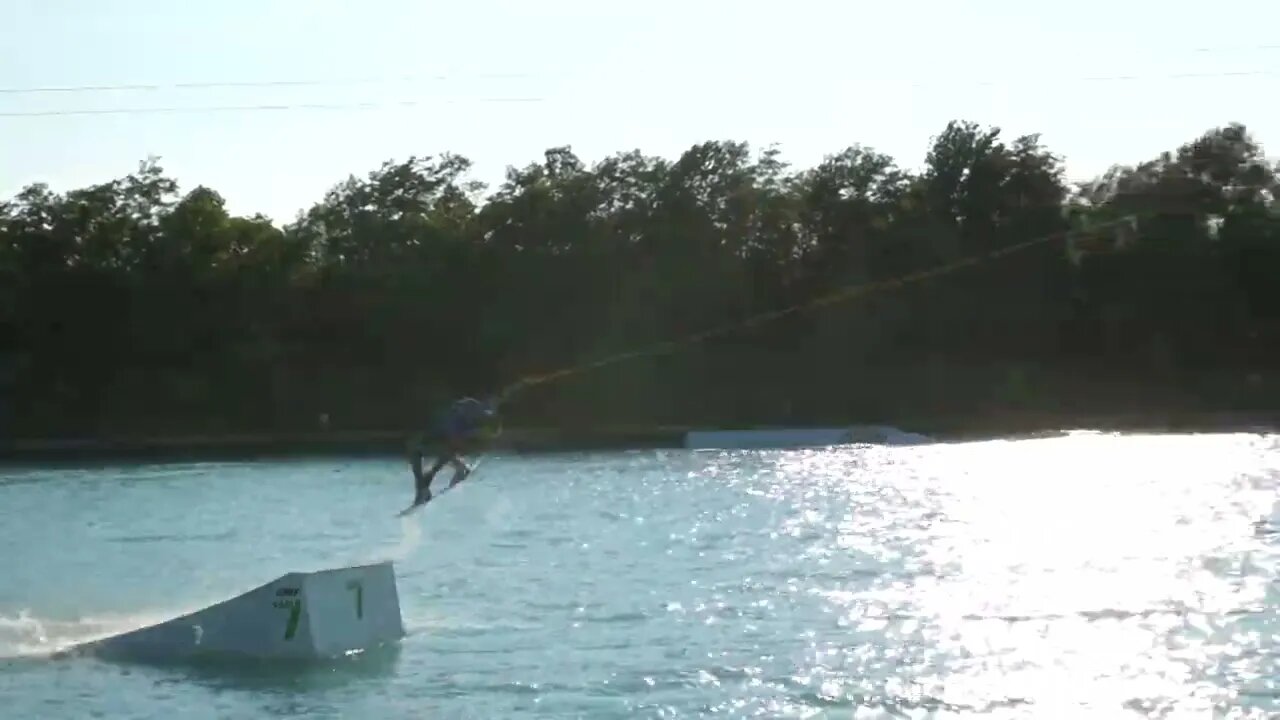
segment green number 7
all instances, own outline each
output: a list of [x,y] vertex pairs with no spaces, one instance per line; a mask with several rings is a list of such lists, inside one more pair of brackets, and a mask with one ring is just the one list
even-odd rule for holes
[[350,590],[354,590],[355,594],[356,614],[357,618],[363,618],[363,593],[361,581],[356,580],[352,580],[347,583],[346,587]]
[[302,604],[300,600],[293,600],[284,605],[289,611],[284,637],[285,640],[292,640],[296,632],[298,625],[302,608]]

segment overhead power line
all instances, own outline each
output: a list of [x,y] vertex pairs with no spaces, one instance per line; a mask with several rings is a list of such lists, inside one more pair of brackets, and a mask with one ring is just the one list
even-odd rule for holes
[[[49,110],[29,111],[0,111],[0,118],[46,117],[84,115],[181,114],[192,114],[234,112],[291,111],[307,110],[322,111],[360,110],[433,105],[453,105],[465,101],[451,100],[406,100],[402,101],[329,103],[302,103],[206,106],[133,107]],[[464,102],[498,103],[533,103],[542,102],[543,98],[478,98]]]
[[[378,77],[194,81],[167,83],[135,83],[22,86],[0,87],[0,95],[76,94],[80,93],[179,90],[188,90],[346,86],[464,80],[505,79],[533,79],[538,76],[527,73],[481,73],[477,74],[449,75],[444,74]],[[1275,74],[1276,70],[1192,72],[1157,75],[1141,75],[1121,74],[1079,77],[1074,79],[1091,81],[1202,78]],[[1196,53],[1221,52],[1226,48],[1200,48],[1190,51]],[[978,81],[984,84],[1001,84],[1002,80],[987,79]],[[1256,46],[1251,49],[1280,49],[1280,45]]]
[[219,89],[293,87],[313,87],[374,84],[383,83],[439,81],[453,79],[504,79],[529,78],[525,73],[489,73],[472,75],[438,75],[367,78],[355,78],[247,80],[196,81],[172,83],[145,83],[58,85],[15,87],[0,87],[0,95],[57,94],[126,91],[155,91],[175,89]]
[[[540,97],[482,97],[458,99],[415,99],[375,101],[314,102],[172,106],[138,106],[0,111],[0,118],[19,118],[96,115],[199,114],[203,113],[366,110],[385,108],[402,108],[475,102],[482,103],[537,103],[546,100]],[[1136,82],[1141,81],[1213,79],[1280,76],[1280,71],[1271,69],[1258,70],[1168,73],[1147,75],[1121,74],[1093,76],[1055,77],[1049,75],[1001,80],[974,78],[938,78],[927,81],[899,81],[889,75],[884,81],[897,87],[961,86],[966,85],[984,87],[1031,83],[1053,84],[1059,82]],[[178,87],[269,87],[341,84],[341,81],[305,81],[280,80],[237,83],[190,83],[182,85],[125,85],[30,89],[0,89],[0,94],[19,94],[25,92],[71,92],[116,89]]]
[[1280,44],[1261,44],[1259,45],[1231,46],[1201,47],[1192,49],[1191,52],[1198,53],[1229,52],[1260,51],[1267,51],[1280,50]]

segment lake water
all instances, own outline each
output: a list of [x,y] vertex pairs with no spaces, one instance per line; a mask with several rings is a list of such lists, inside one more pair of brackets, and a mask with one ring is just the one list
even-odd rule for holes
[[[469,482],[404,520],[393,517],[413,494],[407,466],[398,459],[2,469],[0,481],[0,718],[452,718],[1273,717],[1280,711],[1277,595],[1280,443],[1258,435],[1136,436],[1077,434],[1059,439],[824,450],[704,452],[665,451],[489,458]],[[77,641],[147,624],[242,592],[287,572],[356,564],[394,558],[407,636],[394,650],[298,670],[116,664],[90,658],[53,659],[49,653]]]

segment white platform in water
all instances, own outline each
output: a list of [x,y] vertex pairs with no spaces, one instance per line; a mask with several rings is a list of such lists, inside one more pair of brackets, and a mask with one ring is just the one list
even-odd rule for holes
[[851,426],[846,427],[812,428],[782,428],[739,430],[691,431],[685,435],[685,447],[691,449],[777,449],[811,447],[826,447],[853,444],[907,445],[932,442],[927,436],[907,432],[888,426]]
[[400,610],[394,570],[390,561],[376,564],[312,572],[294,572],[231,599],[162,623],[89,643],[74,650],[105,657],[136,659],[186,659],[205,656],[244,656],[267,659],[318,659],[371,648],[401,639],[405,634]]

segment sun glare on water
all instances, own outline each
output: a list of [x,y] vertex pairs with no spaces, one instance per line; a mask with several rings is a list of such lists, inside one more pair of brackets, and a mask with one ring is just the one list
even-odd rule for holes
[[1280,458],[1271,439],[1254,436],[1119,436],[1083,432],[1056,439],[873,449],[852,460],[838,453],[799,453],[779,462],[779,471],[823,479],[825,492],[848,497],[843,518],[802,508],[789,520],[793,533],[835,526],[835,537],[814,543],[809,553],[823,560],[858,555],[905,571],[856,589],[842,583],[814,583],[843,629],[893,639],[898,645],[878,657],[846,640],[814,641],[811,663],[822,693],[833,700],[868,695],[866,678],[882,674],[881,700],[902,710],[1011,713],[1020,717],[1222,717],[1239,717],[1254,697],[1273,698],[1271,583],[1278,565],[1273,544],[1256,525],[1271,522]]
[[[0,678],[0,693],[32,698],[20,716],[38,716],[44,688],[65,688],[72,672],[124,707],[154,708],[154,683],[142,675],[124,676],[99,663],[31,661],[92,637],[141,626],[233,595],[300,562],[394,559],[403,618],[410,633],[388,674],[305,696],[343,716],[388,716],[387,696],[476,717],[1061,718],[1280,718],[1275,578],[1280,564],[1280,455],[1275,438],[1255,435],[1122,435],[1079,433],[1052,439],[797,450],[666,451],[497,460],[451,499],[397,520],[405,486],[391,464],[352,464],[341,478],[322,462],[221,468],[216,490],[202,467],[143,482],[121,470],[97,479],[60,478],[11,485],[5,501],[14,507],[0,544],[28,564],[10,566],[15,578],[0,585]],[[225,716],[259,717],[274,697],[253,686],[230,694],[183,682],[190,704],[229,702]],[[39,508],[68,508],[51,523]],[[198,523],[185,512],[202,507]]]

